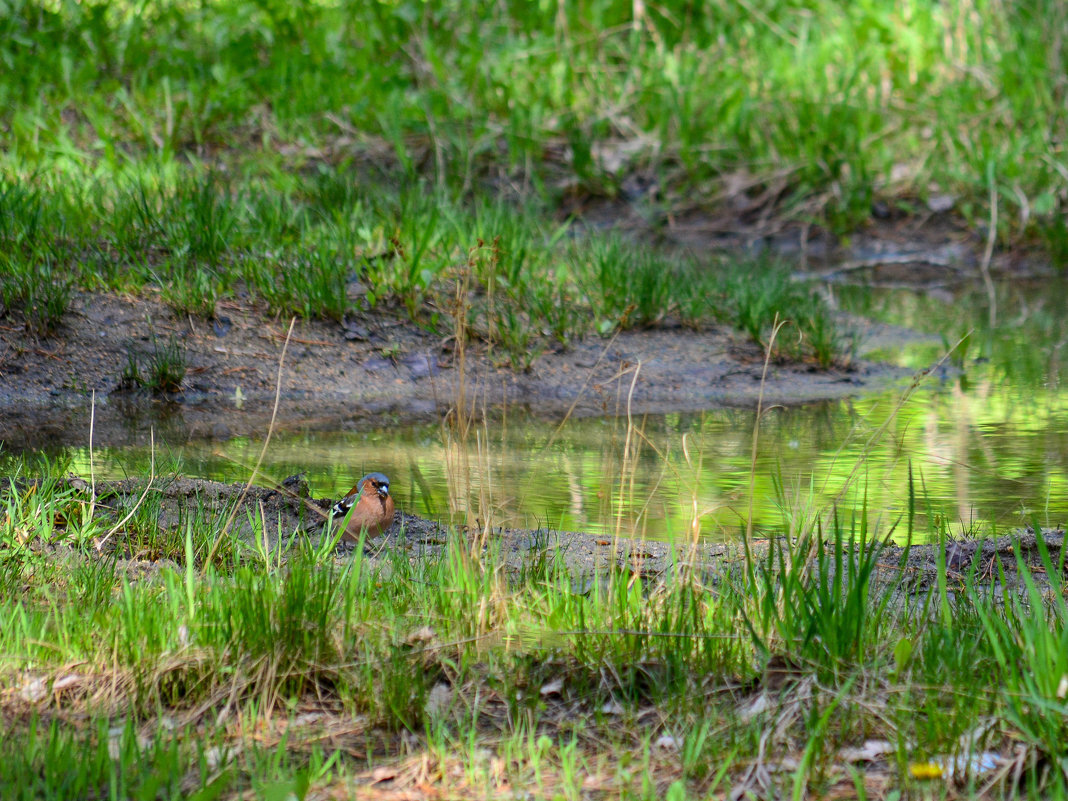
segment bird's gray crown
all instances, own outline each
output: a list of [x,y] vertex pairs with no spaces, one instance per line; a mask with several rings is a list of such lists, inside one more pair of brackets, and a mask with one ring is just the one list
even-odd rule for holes
[[388,489],[389,483],[389,478],[382,473],[378,472],[372,472],[360,479],[357,485],[357,492],[362,492],[363,484],[369,480],[375,480],[378,484],[385,485]]

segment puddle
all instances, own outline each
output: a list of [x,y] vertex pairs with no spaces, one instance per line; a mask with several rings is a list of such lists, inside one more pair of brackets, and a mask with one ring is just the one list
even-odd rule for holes
[[[883,531],[896,524],[899,541],[907,536],[910,469],[916,494],[915,529],[922,536],[943,528],[954,534],[990,533],[1033,522],[1055,527],[1068,521],[1068,401],[1060,382],[1068,331],[1063,312],[1068,306],[1064,281],[1037,286],[1007,285],[999,288],[997,326],[990,330],[986,295],[973,291],[927,293],[835,285],[833,294],[844,309],[939,335],[946,344],[919,344],[874,355],[917,370],[928,366],[967,333],[964,345],[901,406],[901,389],[864,398],[768,410],[760,426],[754,474],[752,468],[754,413],[734,410],[635,417],[629,427],[625,418],[571,420],[563,426],[515,413],[473,432],[465,448],[446,443],[440,425],[383,427],[357,432],[279,434],[273,439],[261,470],[275,480],[306,471],[315,496],[339,495],[366,471],[387,472],[400,508],[441,521],[470,522],[488,517],[497,525],[672,539],[693,536],[729,541],[745,526],[752,482],[756,529],[780,532],[784,520],[802,527],[814,512],[838,507],[845,522],[867,509],[864,526]],[[237,439],[158,448],[158,469],[220,480],[245,480],[260,453],[261,441]],[[144,449],[99,450],[94,454],[97,476],[113,478],[148,473],[150,456]],[[89,475],[88,451],[74,449],[60,454],[79,475]]]
[[[484,429],[483,446],[469,441],[466,468],[462,468],[458,448],[445,446],[439,426],[359,433],[288,435],[274,438],[261,470],[275,480],[306,470],[315,495],[341,495],[362,473],[378,469],[390,475],[398,504],[407,511],[440,520],[484,519],[487,508],[496,526],[539,527],[672,539],[691,535],[695,518],[701,536],[730,540],[744,525],[748,509],[753,413],[719,411],[701,414],[651,416],[634,422],[629,454],[625,419],[588,419],[569,422],[552,442],[553,427],[540,420],[518,419]],[[843,510],[869,508],[867,525],[882,530],[897,521],[904,536],[910,462],[919,499],[915,526],[920,532],[929,530],[929,514],[955,532],[993,522],[1000,529],[1029,522],[1035,513],[1046,526],[1068,521],[1068,403],[1034,397],[1047,413],[1040,417],[998,404],[987,383],[970,393],[954,382],[919,391],[881,432],[898,403],[898,394],[768,412],[760,429],[754,485],[756,528],[777,528],[785,517],[803,525],[807,512],[837,505]],[[157,464],[190,475],[226,480],[245,480],[259,455],[260,442],[235,439],[225,445],[200,443],[157,453]],[[144,451],[96,452],[98,476],[146,475],[150,464]],[[75,472],[88,475],[87,452],[71,453]]]

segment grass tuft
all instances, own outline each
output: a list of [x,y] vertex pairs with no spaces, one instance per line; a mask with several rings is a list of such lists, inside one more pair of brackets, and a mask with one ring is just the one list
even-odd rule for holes
[[0,254],[0,260],[3,264],[3,276],[0,280],[0,311],[19,312],[27,330],[35,336],[49,336],[56,333],[71,303],[73,292],[71,281],[66,277],[51,254],[47,253],[19,262],[13,257]]
[[128,351],[126,364],[120,376],[118,387],[119,391],[134,391],[144,389],[154,394],[171,394],[179,392],[188,367],[188,360],[185,349],[178,338],[171,336],[163,343],[153,336],[151,353],[139,355],[132,350]]

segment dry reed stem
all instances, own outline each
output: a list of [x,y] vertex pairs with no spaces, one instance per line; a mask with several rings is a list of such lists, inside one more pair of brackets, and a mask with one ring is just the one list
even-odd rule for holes
[[86,523],[91,522],[95,511],[96,495],[94,455],[94,449],[93,445],[95,424],[95,389],[93,389],[91,396],[91,411],[89,435],[89,449],[90,483],[91,495]]
[[988,172],[991,211],[988,234],[982,258],[980,264],[980,269],[989,302],[989,324],[992,330],[996,326],[997,312],[997,303],[995,290],[990,273],[990,265],[997,234],[998,212],[998,197],[992,163]]
[[634,475],[636,468],[636,460],[632,454],[634,433],[635,429],[632,416],[632,403],[633,395],[641,367],[640,360],[633,369],[632,379],[627,393],[626,410],[627,427],[624,442],[623,460],[621,468],[616,508],[616,525],[615,536],[617,540],[622,534],[622,522],[624,503],[624,497],[633,497],[634,483]]
[[276,377],[275,394],[271,418],[265,440],[256,463],[249,478],[220,533],[213,544],[211,549],[202,566],[206,571],[206,566],[210,563],[222,539],[227,536],[236,516],[237,511],[255,480],[259,468],[264,458],[273,433],[280,399],[280,392],[285,356],[293,329],[297,318],[293,316],[280,355]]
[[[562,419],[549,438],[544,448],[546,450],[551,446],[579,403],[589,385],[594,373],[619,335],[620,331],[616,331],[610,339],[601,352],[594,364],[587,372],[587,376],[574,400]],[[625,370],[618,373],[613,378],[620,377],[625,374]]]
[[150,428],[150,473],[149,480],[144,490],[131,510],[117,523],[108,532],[104,537],[99,540],[95,545],[98,551],[102,549],[103,545],[127,523],[137,511],[143,503],[152,487],[155,477],[154,442],[154,428]]
[[[467,445],[475,412],[468,399],[466,360],[468,299],[472,270],[479,250],[485,246],[482,241],[470,250],[456,282],[452,312],[454,325],[453,337],[455,345],[454,358],[458,370],[452,406],[442,421],[442,435],[448,491],[449,517],[454,520],[463,512],[465,530],[478,529],[478,534],[470,543],[465,555],[473,564],[481,565],[481,552],[491,528],[488,510],[490,506],[480,481],[478,509],[473,516],[471,507],[472,481],[470,458]],[[481,432],[476,430],[477,467],[482,468]]]
[[[903,391],[885,421],[869,436],[862,449],[859,457],[853,460],[854,465],[834,499],[832,506],[836,506],[844,496],[876,443],[880,440],[905,404],[926,378],[945,362],[954,351],[972,334],[970,329],[934,364],[915,374],[910,383]],[[845,447],[844,442],[831,460],[832,466],[838,459]],[[829,470],[824,485],[830,480],[831,473]]]
[[493,497],[493,486],[492,463],[489,450],[489,433],[485,415],[483,415],[482,427],[476,430],[476,454],[479,479],[479,516],[481,520],[480,534],[475,544],[480,555],[487,543],[492,529]]
[[[258,476],[262,479],[274,490],[296,501],[319,518],[323,523],[332,519],[332,515],[324,510],[307,498],[298,495],[276,479],[257,470]],[[226,460],[246,470],[253,470],[254,468],[216,449],[212,455]],[[266,530],[266,518],[263,510],[262,501],[258,501],[261,511],[261,518],[264,522],[263,534],[265,555],[269,552]],[[235,506],[235,515],[238,508],[239,504]]]
[[770,336],[765,351],[765,355],[758,394],[758,401],[752,440],[746,532],[743,545],[747,573],[751,576],[753,567],[751,545],[753,533],[755,498],[755,487],[756,467],[760,427],[763,411],[763,397],[766,384],[766,377],[774,342],[780,330],[788,321],[780,321],[776,311]]

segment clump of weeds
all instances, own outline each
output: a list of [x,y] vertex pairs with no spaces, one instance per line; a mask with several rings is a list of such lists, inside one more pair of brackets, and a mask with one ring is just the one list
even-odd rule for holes
[[619,235],[595,236],[587,241],[574,244],[568,255],[569,270],[583,289],[599,333],[606,334],[619,329],[648,327],[660,321],[670,308],[672,296],[672,263],[647,248],[625,240]]
[[118,390],[123,391],[146,390],[154,394],[171,394],[179,392],[188,367],[188,357],[184,346],[178,338],[172,336],[162,343],[156,338],[152,338],[152,352],[138,355],[133,349],[128,351],[126,364],[121,373]]
[[0,311],[18,312],[22,317],[26,329],[35,336],[49,336],[57,331],[70,305],[73,292],[71,280],[65,275],[51,254],[46,253],[25,260],[13,255],[0,255],[0,265],[5,276],[0,279]]
[[[795,334],[786,333],[775,339],[772,355],[777,359],[810,360],[824,368],[848,360],[852,354],[851,340],[834,318],[833,311],[811,286],[794,280],[789,265],[770,257],[760,256],[731,264],[722,270],[713,289],[717,299],[713,312],[719,319],[739,329],[758,345],[767,347],[776,320],[793,323]],[[688,302],[693,307],[700,301],[692,297]]]
[[161,299],[176,312],[183,315],[191,315],[207,319],[213,318],[215,312],[216,302],[222,291],[219,278],[215,271],[209,268],[190,266],[180,271],[179,277],[162,282]]

